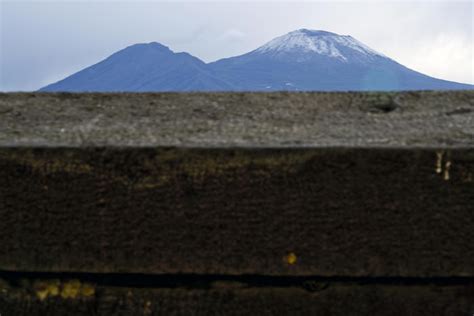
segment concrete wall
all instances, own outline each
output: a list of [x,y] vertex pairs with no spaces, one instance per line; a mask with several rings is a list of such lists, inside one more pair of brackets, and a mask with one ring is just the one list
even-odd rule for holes
[[140,95],[10,94],[0,96],[0,217],[0,313],[20,315],[74,314],[111,315],[225,314],[390,315],[469,315],[474,312],[474,179],[473,92],[447,93],[426,92],[391,94],[175,94]]

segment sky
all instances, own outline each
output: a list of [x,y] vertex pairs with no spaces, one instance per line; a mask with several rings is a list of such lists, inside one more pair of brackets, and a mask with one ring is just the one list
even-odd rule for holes
[[377,51],[412,69],[434,77],[454,81],[474,84],[474,1],[429,0],[369,1],[230,1],[222,0],[213,2],[191,1],[84,1],[0,0],[0,91],[27,91],[36,90],[104,59],[119,50],[136,43],[160,42],[176,52],[185,51],[207,62],[248,52],[276,37],[301,28],[324,30],[344,35],[350,35]]

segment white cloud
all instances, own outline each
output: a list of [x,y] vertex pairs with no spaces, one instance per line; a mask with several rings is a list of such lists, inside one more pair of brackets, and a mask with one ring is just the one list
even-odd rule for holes
[[218,40],[227,41],[242,40],[246,35],[245,33],[237,29],[228,29],[220,36],[219,36]]
[[454,81],[474,83],[474,60],[473,56],[474,48],[474,43],[459,34],[453,33],[439,33],[433,41],[425,40],[412,47],[411,52],[406,52],[402,58],[405,62],[405,65],[419,71],[434,77],[442,78],[449,74],[449,78]]

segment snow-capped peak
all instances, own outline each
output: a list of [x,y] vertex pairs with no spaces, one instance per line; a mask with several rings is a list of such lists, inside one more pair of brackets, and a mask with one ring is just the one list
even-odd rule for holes
[[254,53],[269,53],[279,55],[296,52],[301,53],[314,53],[346,61],[355,53],[360,57],[363,56],[370,58],[376,56],[385,56],[377,52],[350,36],[340,35],[326,31],[316,30],[300,29],[274,39],[257,49]]

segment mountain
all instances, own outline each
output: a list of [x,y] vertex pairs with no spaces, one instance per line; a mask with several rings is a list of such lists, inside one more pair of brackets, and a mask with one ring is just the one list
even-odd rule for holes
[[207,65],[199,59],[187,53],[175,53],[165,46],[155,42],[153,43],[132,45],[112,55],[106,59],[96,64],[74,74],[56,83],[44,87],[39,91],[68,91],[83,92],[87,91],[108,92],[133,91],[137,92],[152,91],[202,91],[223,90],[232,90],[234,87],[224,82],[214,75]]
[[414,71],[377,52],[350,36],[343,36],[328,32],[301,29],[276,38],[252,52],[239,56],[220,60],[210,64],[210,68],[225,80],[238,86],[242,90],[353,90],[419,90],[442,89],[473,89],[472,85],[465,85],[433,78]]
[[442,80],[430,77],[410,69],[379,53],[350,36],[339,35],[331,32],[300,29],[274,39],[262,46],[244,55],[222,59],[208,64],[187,53],[175,53],[167,47],[157,43],[139,44],[128,47],[112,55],[103,61],[44,88],[39,91],[130,91],[135,92],[156,91],[316,91],[401,90],[441,90],[474,89],[473,85],[464,84]]

